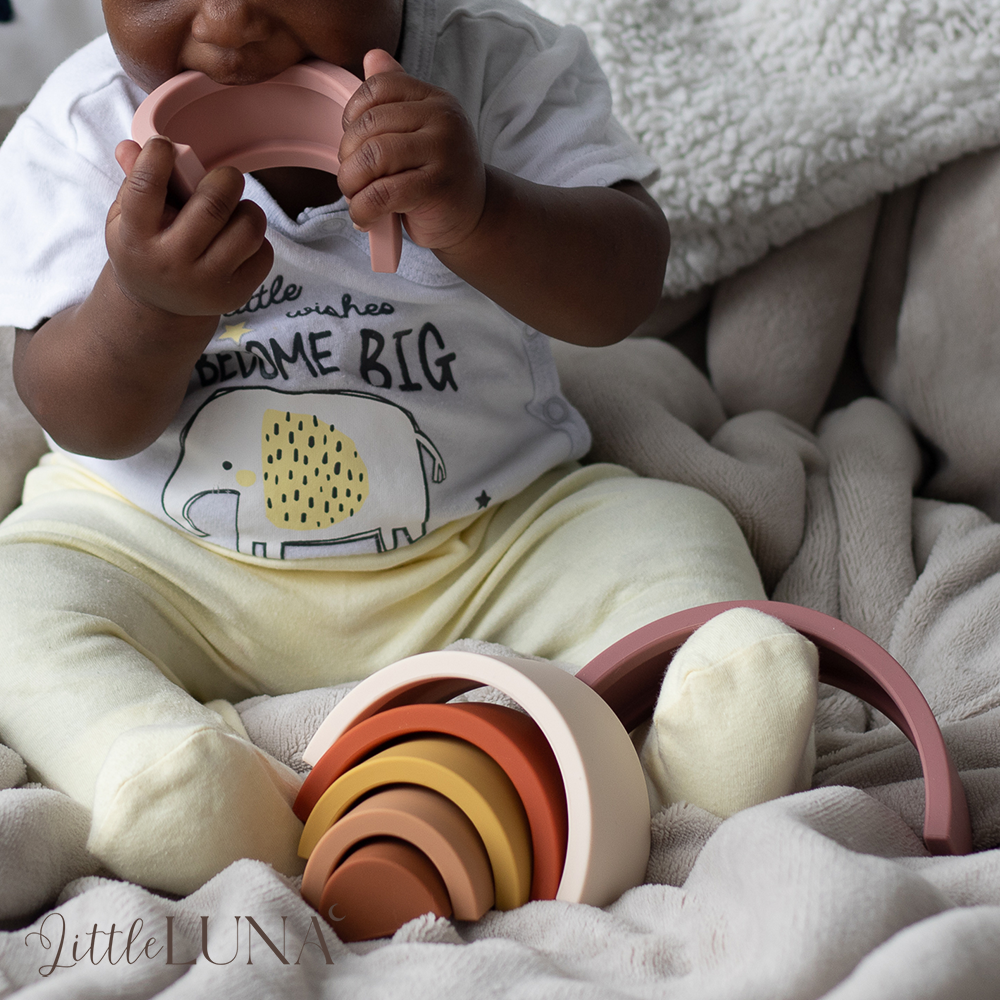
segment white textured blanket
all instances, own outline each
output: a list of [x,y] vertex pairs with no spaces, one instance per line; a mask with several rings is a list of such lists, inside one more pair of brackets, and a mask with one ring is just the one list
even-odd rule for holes
[[[735,382],[714,384],[672,346],[656,340],[632,340],[602,353],[562,349],[557,354],[566,390],[595,430],[595,456],[713,492],[736,513],[774,597],[836,614],[886,645],[918,682],[940,721],[969,796],[976,853],[965,858],[929,858],[919,838],[924,801],[917,756],[900,732],[853,697],[827,688],[821,693],[814,789],[720,820],[685,805],[659,812],[646,882],[603,910],[543,901],[503,914],[492,912],[475,926],[420,919],[404,926],[391,941],[346,946],[323,924],[318,931],[294,884],[258,862],[239,861],[201,889],[178,901],[102,876],[84,849],[87,815],[62,794],[22,784],[26,775],[17,756],[0,749],[0,997],[698,997],[697,998],[948,1000],[1000,996],[1000,527],[973,507],[919,495],[925,474],[920,444],[903,417],[878,398],[861,398],[810,427],[832,383],[840,353],[811,367],[800,394],[817,407],[803,422],[732,403],[747,386],[771,388],[778,402],[786,382],[746,363],[767,339],[801,330],[803,314],[851,328],[874,223],[837,225],[717,289],[711,333],[739,332],[729,365]],[[658,194],[671,215],[675,244],[668,287],[688,290],[761,256],[768,246],[869,199],[873,192],[925,173],[950,157],[999,140],[1000,13],[994,4],[958,0],[694,0],[641,6],[627,0],[542,0],[553,16],[575,19],[587,28],[616,88],[620,112],[665,166]],[[913,366],[928,363],[925,341],[948,332],[934,311],[907,351],[893,352],[895,314],[920,298],[924,274],[936,276],[935,295],[952,294],[955,302],[992,303],[992,261],[1000,259],[1000,229],[966,210],[963,231],[942,240],[940,227],[915,227],[921,266],[867,311],[890,310],[889,344],[882,352],[899,402],[906,409]],[[251,700],[238,706],[250,737],[274,755],[302,769],[300,752],[343,688]],[[39,445],[7,382],[0,384],[0,445],[7,468],[23,469]],[[995,397],[995,379],[965,394],[951,443],[982,439],[978,419]],[[974,288],[966,280],[941,291],[941,282],[954,274],[955,244],[973,247],[985,276]],[[962,331],[981,367],[989,352],[973,350],[995,340],[995,324]],[[830,247],[845,247],[857,258],[849,277]],[[943,405],[964,390],[954,374]],[[1000,205],[1000,168],[990,175]],[[949,197],[961,199],[967,185],[955,184]],[[835,282],[822,262],[837,260]]]
[[776,246],[882,193],[924,175],[962,154],[1000,143],[1000,6],[990,0],[532,0],[531,5],[552,20],[583,26],[612,84],[616,113],[662,167],[662,176],[652,190],[670,220],[673,244],[665,288],[676,296],[735,272]]

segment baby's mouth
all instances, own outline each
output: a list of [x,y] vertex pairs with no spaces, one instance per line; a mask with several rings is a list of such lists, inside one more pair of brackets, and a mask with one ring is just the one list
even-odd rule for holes
[[206,59],[192,59],[192,65],[188,67],[202,72],[217,84],[229,86],[250,86],[267,81],[289,68],[296,63],[275,53],[269,59],[266,53],[234,52],[217,52],[214,58],[211,53],[205,53]]
[[250,86],[264,82],[276,76],[287,67],[283,67],[272,72],[263,72],[251,70],[220,72],[210,72],[206,73],[215,83],[228,86]]
[[282,70],[271,73],[255,73],[251,72],[231,74],[208,74],[215,83],[230,86],[252,86],[256,84],[262,83],[278,75]]

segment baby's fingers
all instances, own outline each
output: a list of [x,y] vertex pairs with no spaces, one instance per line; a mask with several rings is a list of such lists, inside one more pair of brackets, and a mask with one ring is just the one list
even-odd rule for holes
[[161,137],[152,137],[138,153],[125,143],[121,143],[115,155],[121,154],[119,162],[128,173],[118,195],[122,236],[126,239],[141,240],[153,237],[160,231],[166,204],[168,185],[174,162],[174,150],[171,142]]
[[115,152],[116,159],[123,172],[127,175],[131,170],[142,148],[138,143],[132,140],[124,140],[117,145]]
[[199,266],[207,273],[216,275],[222,280],[241,270],[246,263],[255,257],[259,259],[262,248],[266,254],[271,253],[269,244],[265,237],[267,225],[266,217],[262,209],[252,201],[242,201],[237,204],[227,223],[207,247],[200,259]]
[[233,167],[225,167],[210,171],[201,181],[192,196],[180,211],[169,238],[177,250],[185,259],[194,260],[202,256],[209,247],[234,219],[234,215],[240,205],[245,182],[241,173]]
[[364,57],[363,64],[366,79],[381,73],[392,72],[405,72],[402,66],[388,51],[376,48],[369,51]]
[[234,290],[238,290],[238,296],[241,304],[246,301],[267,277],[272,267],[274,259],[274,252],[271,244],[267,239],[263,239],[258,249],[237,268],[229,284]]

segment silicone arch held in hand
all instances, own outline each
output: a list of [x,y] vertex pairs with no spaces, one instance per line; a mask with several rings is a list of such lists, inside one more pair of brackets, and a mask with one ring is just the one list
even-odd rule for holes
[[[181,73],[154,90],[140,105],[132,121],[132,138],[142,146],[155,134],[172,140],[177,151],[171,190],[186,201],[208,170],[232,165],[244,173],[279,166],[311,167],[336,174],[340,166],[338,151],[343,132],[342,122],[343,108],[362,81],[347,70],[316,59],[294,65],[268,81],[245,86],[221,85],[195,70]],[[393,213],[380,218],[369,231],[372,270],[388,273],[397,271],[402,247],[402,230],[399,216]]]

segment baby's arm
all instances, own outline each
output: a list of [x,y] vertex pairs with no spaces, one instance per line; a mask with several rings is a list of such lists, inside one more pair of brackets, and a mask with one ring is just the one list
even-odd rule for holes
[[125,458],[152,444],[173,418],[182,403],[194,364],[217,329],[219,316],[242,305],[268,274],[274,254],[264,235],[267,223],[261,208],[241,199],[244,180],[235,168],[211,171],[179,213],[167,203],[167,184],[173,165],[173,149],[166,140],[154,139],[142,150],[133,142],[120,143],[116,155],[127,176],[107,216],[106,237],[109,259],[86,301],[55,315],[34,332],[18,331],[13,368],[16,387],[25,404],[55,441],[70,451],[102,458]]
[[670,240],[667,223],[657,204],[637,182],[625,182],[610,188],[594,187],[559,188],[534,183],[482,163],[473,129],[457,101],[448,93],[407,75],[387,53],[374,49],[365,58],[366,83],[345,107],[346,132],[341,147],[340,188],[349,199],[352,219],[364,229],[389,210],[402,214],[408,233],[418,245],[430,248],[450,269],[528,325],[559,339],[586,345],[610,344],[630,334],[653,310],[660,297]]

